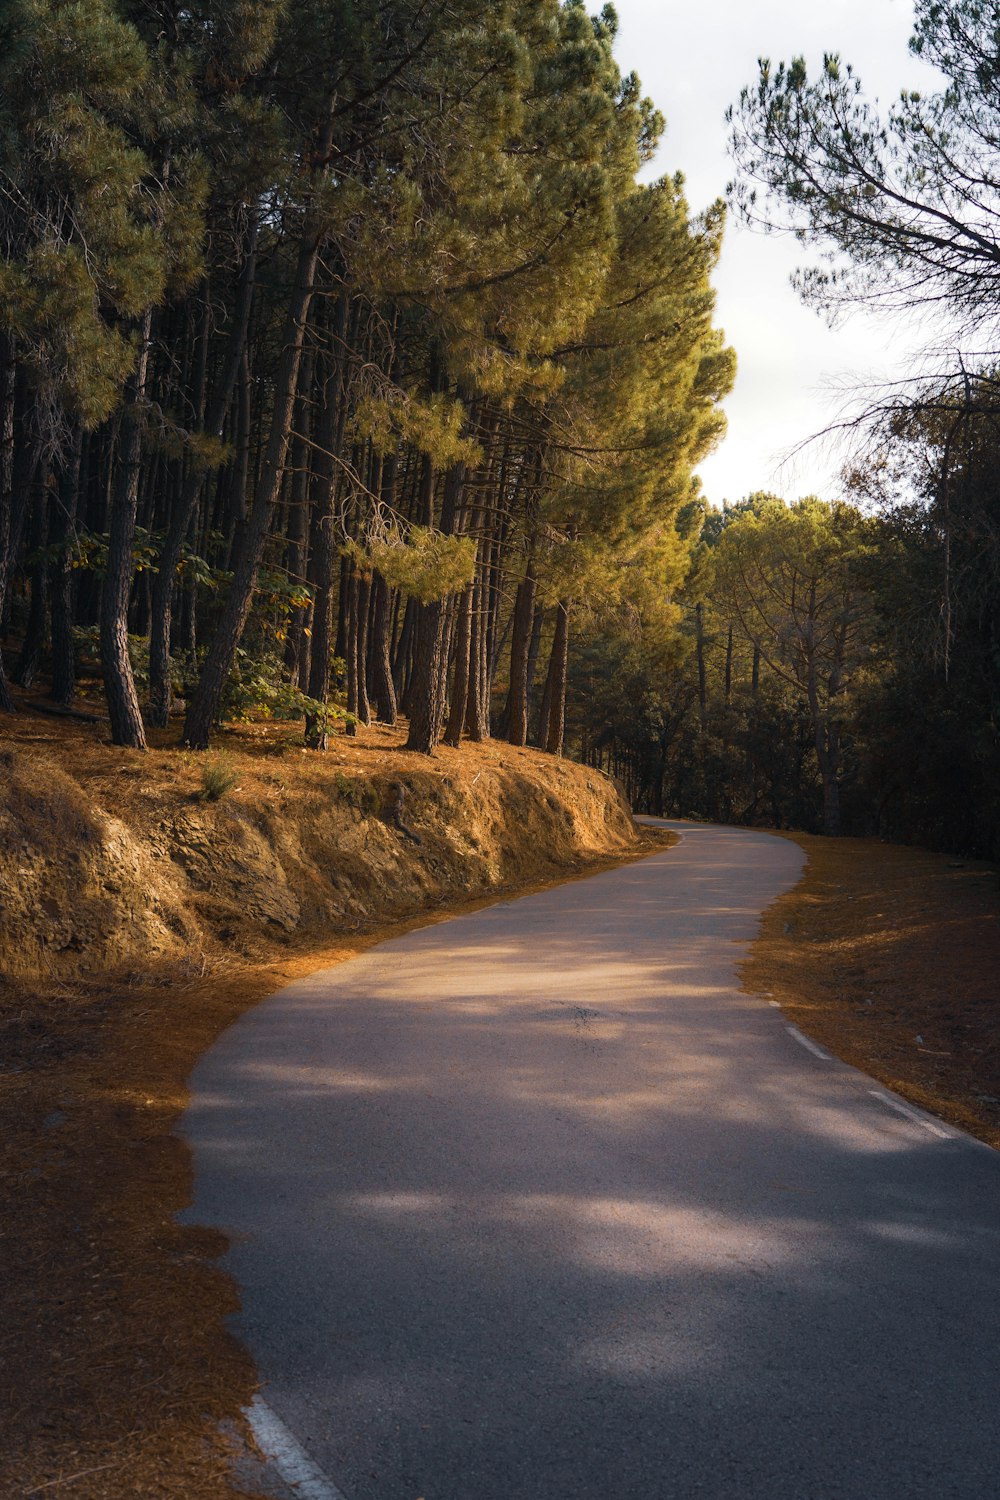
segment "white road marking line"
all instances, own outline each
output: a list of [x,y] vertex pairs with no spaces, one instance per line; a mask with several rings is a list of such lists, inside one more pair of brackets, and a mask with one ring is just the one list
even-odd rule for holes
[[768,1001],[769,1006],[780,1009],[780,1003],[773,999]]
[[284,1482],[290,1486],[301,1500],[344,1500],[344,1496],[305,1452],[293,1435],[262,1398],[258,1394],[244,1412],[260,1449],[274,1464]]
[[912,1122],[919,1125],[940,1138],[951,1139],[951,1133],[925,1118],[918,1112],[887,1094],[877,1090],[869,1090],[870,1095]]
[[799,1044],[819,1059],[825,1061],[831,1061],[830,1056],[826,1053],[795,1027],[788,1025],[786,1030]]

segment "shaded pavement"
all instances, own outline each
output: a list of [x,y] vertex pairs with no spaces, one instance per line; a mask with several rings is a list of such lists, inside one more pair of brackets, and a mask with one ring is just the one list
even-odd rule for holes
[[722,1500],[995,1500],[999,1497],[1000,1157],[954,1130],[895,1113],[871,1079],[807,1051],[766,999],[742,994],[734,971],[765,907],[797,879],[804,856],[794,843],[749,831],[682,825],[681,845],[635,864],[418,931],[292,986],[241,1018],[198,1064],[184,1129],[196,1152],[196,1198],[188,1218],[224,1228],[244,1305],[235,1329],[258,1361],[265,1399],[348,1500]]

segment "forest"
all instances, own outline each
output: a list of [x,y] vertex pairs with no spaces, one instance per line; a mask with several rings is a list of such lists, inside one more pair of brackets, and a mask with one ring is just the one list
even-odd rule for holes
[[728,210],[829,252],[800,288],[821,311],[856,302],[946,309],[965,338],[991,331],[1000,286],[994,175],[1000,132],[991,8],[968,0],[918,5],[913,49],[935,64],[948,87],[877,116],[848,66],[829,56],[819,76],[766,61],[731,113],[735,175],[729,201],[692,214],[681,177],[651,175],[665,122],[615,56],[616,13],[557,0],[363,0],[197,0],[10,0],[0,24],[0,712],[81,713],[81,685],[102,682],[112,743],[142,750],[149,739],[203,751],[224,723],[251,717],[299,722],[306,747],[401,717],[413,752],[494,737],[574,756],[619,778],[637,810],[896,839],[977,854],[1000,852],[997,721],[1000,698],[1000,421],[994,360],[962,355],[865,409],[843,499],[740,496],[717,511],[703,497],[696,470],[723,435],[736,356],[715,324],[712,284]]

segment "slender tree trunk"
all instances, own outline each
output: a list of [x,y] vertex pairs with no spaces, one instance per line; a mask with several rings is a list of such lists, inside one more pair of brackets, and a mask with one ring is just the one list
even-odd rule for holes
[[356,608],[354,612],[355,634],[354,648],[356,661],[357,699],[357,721],[367,726],[371,721],[370,703],[368,693],[367,672],[368,636],[372,580],[370,574],[358,575]]
[[77,519],[82,468],[83,432],[77,425],[60,470],[58,490],[55,497],[51,533],[60,550],[51,564],[52,696],[54,701],[64,706],[72,704],[75,691],[75,651],[72,633],[72,592],[73,574],[71,554],[77,536]]
[[841,833],[841,819],[839,773],[839,734],[835,726],[817,721],[815,728],[815,742],[823,786],[823,833],[831,837],[839,837]]
[[392,622],[390,589],[384,577],[376,572],[373,579],[374,609],[370,655],[372,666],[372,691],[378,720],[390,726],[395,724],[397,710],[390,655],[391,626]]
[[359,687],[357,641],[358,635],[357,620],[359,604],[359,576],[356,562],[352,560],[341,604],[341,611],[345,626],[345,651],[348,725],[347,733],[352,736],[356,735],[359,715]]
[[[447,655],[444,649],[444,629],[446,618],[446,600],[437,600],[418,606],[413,672],[410,688],[410,725],[406,748],[428,754],[432,753],[441,736],[445,711]],[[459,462],[450,469],[445,479],[440,529],[448,536],[454,532],[458,502],[465,473],[465,465]],[[433,491],[433,471],[426,460],[422,486],[422,515],[430,515],[430,502]]]
[[31,499],[42,454],[42,444],[35,413],[29,377],[24,365],[16,365],[14,375],[13,408],[13,437],[11,450],[9,528],[7,542],[7,589],[4,608],[0,615],[0,634],[4,639],[9,629],[10,601],[9,590],[10,578],[21,552],[22,536],[31,508]]
[[469,656],[467,671],[467,687],[465,709],[465,728],[470,739],[478,744],[487,737],[488,730],[484,722],[483,673],[486,600],[484,571],[481,558],[473,588],[470,625]]
[[100,618],[101,656],[113,743],[139,749],[146,749],[146,737],[128,650],[128,611],[134,568],[134,546],[138,484],[142,452],[141,406],[145,398],[152,310],[146,310],[139,327],[139,346],[135,370],[126,385],[120,428],[116,470],[112,489],[107,566],[102,588]]
[[194,749],[206,748],[250,608],[268,527],[282,481],[307,315],[312,295],[321,237],[317,226],[308,225],[300,243],[296,271],[284,329],[283,348],[276,379],[270,431],[264,465],[254,493],[253,504],[236,553],[233,580],[185,722],[184,743]]
[[547,689],[549,701],[549,710],[544,749],[560,757],[563,752],[565,725],[565,708],[568,660],[568,630],[570,605],[568,601],[562,599],[557,606],[555,633],[550,660]]
[[415,637],[413,669],[409,695],[411,704],[409,730],[406,748],[428,754],[432,753],[440,738],[441,724],[440,682],[443,668],[442,653],[445,604],[441,599],[418,607]]
[[396,644],[393,660],[393,679],[397,697],[397,702],[402,704],[402,712],[408,713],[408,695],[412,672],[412,647],[416,623],[417,601],[410,595],[406,600],[402,624]]
[[[331,651],[333,628],[333,583],[335,548],[332,513],[327,509],[315,515],[311,565],[315,588],[308,696],[324,706],[329,698]],[[325,719],[307,714],[305,733],[306,744],[313,749],[324,750],[328,748],[329,731]]]
[[[178,566],[209,468],[207,461],[196,453],[192,458],[179,501],[172,510],[153,585],[151,608],[149,653],[150,689],[150,721],[155,727],[165,728],[169,720],[171,701],[170,645],[172,604]],[[203,434],[214,439],[221,438],[230,404],[245,357],[246,344],[253,296],[256,261],[256,225],[255,221],[251,228],[247,254],[242,267],[222,376],[204,420]],[[245,476],[249,432],[241,442],[236,467]]]
[[[372,609],[368,657],[370,664],[370,686],[378,720],[389,725],[395,725],[397,707],[391,659],[392,613],[392,593],[385,578],[376,571],[372,580]],[[391,453],[382,460],[380,479],[380,496],[383,504],[391,508],[395,507],[397,482],[397,460]]]
[[[344,343],[349,311],[347,295],[342,295],[337,302],[333,322],[332,370],[325,366],[322,408],[317,422],[310,488],[310,577],[314,592],[307,695],[325,707],[330,693],[332,656],[344,657],[346,649],[339,635],[334,653],[334,575],[339,572],[341,604],[346,593],[347,557],[341,556],[339,571],[336,566],[334,450],[342,439],[345,406],[346,358]],[[329,741],[329,724],[325,713],[306,715],[305,742],[312,749],[327,750]]]
[[[292,440],[292,469],[286,539],[285,567],[291,579],[303,584],[306,578],[309,517],[310,442],[312,422],[315,352],[310,346],[304,351],[299,381],[299,395],[295,411],[295,433]],[[306,613],[306,607],[296,607],[291,613],[285,642],[284,659],[292,684],[298,686],[303,679],[300,673],[300,657]]]
[[[530,705],[534,690],[545,612],[544,606],[536,603],[533,617],[531,637],[529,644],[527,675],[527,693],[530,715]],[[540,729],[547,725],[548,705],[543,692],[543,698],[539,721]],[[540,733],[532,743],[542,743],[542,737]]]
[[528,680],[528,663],[536,590],[536,581],[533,561],[529,560],[524,577],[518,587],[514,610],[510,665],[509,710],[507,736],[511,744],[522,746],[527,743],[529,697]]
[[469,584],[462,594],[458,609],[455,643],[455,664],[449,720],[444,736],[444,742],[456,747],[460,744],[463,727],[465,723],[470,684],[471,627],[473,608],[474,584]]
[[699,601],[695,607],[696,633],[696,649],[699,697],[699,714],[702,731],[706,728],[708,706],[707,701],[707,683],[703,615],[703,604]]
[[251,448],[253,437],[253,418],[252,383],[249,355],[245,347],[241,361],[236,392],[235,455],[230,468],[225,488],[228,540],[225,553],[225,568],[231,568],[236,541],[247,516],[247,497],[250,488]]
[[[15,370],[10,340],[0,332],[0,621],[4,618],[11,535],[11,523],[13,500],[15,432],[14,421],[15,391]],[[11,713],[15,707],[10,697],[5,674],[2,651],[0,651],[0,711]]]
[[15,681],[25,689],[30,689],[34,684],[45,643],[48,608],[48,592],[49,570],[44,554],[48,544],[49,512],[48,495],[46,487],[37,487],[33,496],[29,526],[28,546],[34,557],[30,565],[29,580],[30,588],[29,611],[21,650],[13,676]]

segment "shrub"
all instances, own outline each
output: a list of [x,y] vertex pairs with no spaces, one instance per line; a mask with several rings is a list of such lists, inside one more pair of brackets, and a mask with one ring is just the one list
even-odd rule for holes
[[235,787],[238,777],[230,762],[222,757],[216,757],[205,762],[201,769],[202,786],[200,795],[202,800],[214,802],[222,799]]

